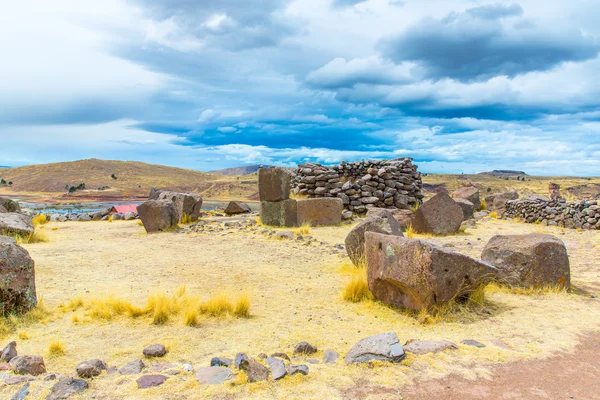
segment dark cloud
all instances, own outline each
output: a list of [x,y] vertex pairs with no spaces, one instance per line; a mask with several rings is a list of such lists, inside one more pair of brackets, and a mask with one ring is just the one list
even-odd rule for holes
[[485,19],[494,19],[518,16],[521,16],[523,13],[523,8],[518,4],[515,3],[511,4],[491,4],[468,9],[466,13],[474,17]]
[[439,79],[446,77],[462,81],[486,80],[496,76],[507,76],[512,77],[532,71],[547,71],[564,62],[578,62],[595,58],[599,50],[599,45],[595,38],[585,36],[578,30],[567,31],[541,28],[533,24],[519,24],[515,27],[504,23],[496,18],[517,15],[517,7],[496,5],[473,8],[462,14],[454,13],[442,19],[427,18],[412,26],[399,35],[385,39],[380,42],[380,48],[386,57],[398,63],[409,61],[418,63],[430,78]]

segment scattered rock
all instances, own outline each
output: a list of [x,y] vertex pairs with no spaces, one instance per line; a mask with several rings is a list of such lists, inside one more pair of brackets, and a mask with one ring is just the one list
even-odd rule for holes
[[15,385],[20,384],[31,381],[36,380],[36,378],[32,376],[28,375],[23,375],[25,376],[8,376],[3,382],[7,385]]
[[243,359],[240,364],[240,369],[244,371],[248,378],[248,382],[251,383],[262,381],[266,381],[268,379],[269,371],[265,366],[256,361],[252,359]]
[[284,363],[281,359],[273,357],[269,357],[266,361],[267,365],[268,365],[271,372],[271,375],[274,380],[278,380],[281,379],[287,375],[287,371]]
[[30,385],[30,383],[28,382],[18,390],[11,398],[11,400],[25,400],[30,393],[29,389]]
[[336,351],[330,350],[326,350],[324,354],[323,361],[325,363],[336,363],[340,356]]
[[470,201],[460,198],[454,198],[454,201],[460,206],[463,211],[463,221],[466,221],[470,219],[474,216],[475,206]]
[[281,239],[293,240],[294,236],[294,234],[295,233],[286,231],[284,232],[279,232],[276,234],[276,238]]
[[98,359],[90,359],[92,360],[85,361],[76,366],[76,372],[80,378],[90,378],[95,377],[100,375],[102,371],[108,368],[107,364],[103,361]]
[[27,236],[34,233],[34,227],[30,217],[26,215],[20,213],[12,212],[6,213],[0,213],[0,232],[3,234],[16,234],[24,236]]
[[232,215],[246,213],[250,213],[251,211],[249,205],[243,202],[239,201],[231,201],[225,209],[224,212],[228,215]]
[[342,199],[338,198],[315,198],[311,199],[297,200],[297,222],[299,226],[307,223],[313,226],[340,226],[342,218],[342,213],[344,205]]
[[21,375],[30,375],[37,376],[42,374],[46,372],[46,370],[43,358],[40,356],[18,356],[10,360],[10,364],[14,373]]
[[0,362],[4,362],[8,363],[9,362],[18,355],[16,350],[17,344],[15,341],[12,341],[3,349],[0,355]]
[[306,376],[309,372],[309,367],[305,365],[299,365],[289,364],[286,369],[289,376],[291,376],[295,375],[299,373]]
[[345,247],[348,255],[352,262],[357,266],[365,262],[365,232],[375,232],[387,235],[403,236],[402,230],[400,225],[390,212],[386,210],[381,210],[369,216],[366,220],[360,223],[350,231],[345,240]]
[[177,210],[173,202],[166,200],[152,200],[144,203],[137,207],[138,213],[145,229],[148,233],[152,233],[162,231],[166,231],[177,226],[179,219]]
[[562,287],[568,289],[570,285],[570,265],[566,247],[562,241],[554,236],[541,234],[530,234],[528,235],[497,235],[490,240],[483,251],[481,258],[498,268],[498,280],[502,283],[519,287],[542,287],[548,285]]
[[119,369],[119,373],[123,375],[133,375],[140,374],[145,367],[146,369],[146,366],[141,359],[130,362],[121,368]]
[[289,356],[285,353],[277,352],[272,354],[271,357],[275,357],[287,360],[287,361],[291,361],[290,360]]
[[[159,191],[158,200],[167,200],[172,202],[175,207],[177,214],[177,223],[182,219],[184,215],[188,217],[193,221],[197,220],[201,214],[203,199],[201,195],[192,193],[183,193],[167,191]],[[139,213],[139,206],[138,208],[138,215]]]
[[82,392],[88,388],[88,384],[85,380],[72,378],[67,378],[60,381],[54,385],[51,389],[50,394],[46,398],[46,400],[60,400],[67,399],[74,395],[78,394]]
[[404,351],[408,353],[412,353],[417,355],[421,355],[429,353],[437,353],[449,349],[458,349],[458,346],[452,342],[447,340],[443,340],[441,341],[413,341],[403,346]]
[[165,347],[161,344],[155,344],[145,348],[143,351],[144,356],[149,357],[162,357],[166,355],[167,351]]
[[393,362],[400,362],[405,356],[403,348],[399,341],[398,336],[393,331],[368,337],[361,340],[352,347],[345,357],[345,362],[349,364],[352,363],[364,363],[375,360]]
[[[228,358],[215,357],[211,359],[210,367],[231,367],[233,360]],[[239,368],[239,363],[236,363],[236,368]]]
[[123,219],[127,221],[129,220],[133,220],[137,218],[137,214],[133,212],[126,212],[124,215]]
[[366,236],[367,269],[369,289],[376,298],[387,304],[398,308],[405,307],[415,310],[419,310],[438,304],[444,304],[451,300],[461,300],[478,287],[493,280],[496,275],[496,268],[491,265],[434,245],[428,242],[401,237],[368,232]]
[[249,357],[244,353],[237,353],[234,360],[234,366],[236,369],[240,369],[240,368],[242,361],[247,360],[249,360]]
[[20,206],[18,202],[8,198],[0,198],[0,207],[4,208],[6,211],[3,212],[7,213],[5,212],[12,213],[19,213],[22,211]]
[[294,348],[294,354],[299,354],[308,355],[313,354],[317,352],[317,347],[310,344],[307,342],[303,341],[298,343],[297,343]]
[[189,373],[190,373],[194,372],[194,368],[191,364],[187,363],[183,365],[183,368],[184,372]]
[[145,375],[138,378],[137,381],[138,389],[145,389],[159,386],[163,384],[167,379],[167,377],[163,375],[156,374],[152,375]]
[[465,345],[479,348],[483,348],[487,347],[483,344],[475,340],[467,339],[468,340],[463,340],[461,343]]
[[475,209],[481,208],[480,193],[478,188],[473,186],[466,186],[460,188],[452,193],[452,197],[456,200],[457,199],[464,199],[468,201],[473,205]]
[[463,211],[460,205],[451,198],[448,194],[441,192],[420,206],[415,215],[413,221],[413,227],[416,233],[429,233],[437,235],[450,235],[459,231],[463,218]]
[[230,369],[216,366],[210,367],[202,367],[197,369],[195,377],[199,384],[203,385],[208,384],[221,384],[225,382],[234,378],[234,374]]

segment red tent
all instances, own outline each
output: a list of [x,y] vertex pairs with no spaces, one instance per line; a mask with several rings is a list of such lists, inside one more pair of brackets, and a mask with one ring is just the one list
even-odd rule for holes
[[124,214],[128,212],[132,212],[137,214],[137,208],[138,204],[128,204],[124,205],[113,206],[110,213],[119,213]]

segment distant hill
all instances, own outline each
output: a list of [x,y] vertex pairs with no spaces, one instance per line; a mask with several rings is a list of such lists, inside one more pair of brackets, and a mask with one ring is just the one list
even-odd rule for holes
[[129,161],[115,161],[95,159],[89,159],[78,161],[35,165],[1,170],[0,178],[14,182],[11,187],[2,189],[14,192],[65,193],[65,186],[85,183],[85,190],[74,192],[74,197],[91,197],[95,198],[114,197],[146,197],[151,187],[201,193],[206,197],[229,198],[247,198],[253,196],[257,191],[256,181],[240,181],[236,178],[186,169]]
[[264,165],[252,165],[250,166],[244,166],[210,171],[209,173],[231,176],[247,175],[258,171],[259,168],[268,166]]
[[522,171],[510,170],[492,170],[494,171],[486,172],[482,172],[477,175],[485,175],[499,177],[505,177],[520,176],[527,175],[526,173]]

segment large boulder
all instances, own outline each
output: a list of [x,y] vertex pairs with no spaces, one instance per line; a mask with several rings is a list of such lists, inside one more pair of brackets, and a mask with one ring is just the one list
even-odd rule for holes
[[298,225],[297,218],[297,201],[293,199],[287,199],[289,200],[277,201],[261,201],[260,208],[260,217],[263,224],[271,226],[279,226],[292,227]]
[[400,362],[405,357],[405,353],[397,335],[393,331],[368,337],[361,340],[353,346],[344,358],[345,362],[349,364],[356,363],[363,363],[373,361],[377,361]]
[[231,201],[225,209],[224,212],[228,215],[233,215],[237,214],[250,213],[251,211],[249,205],[243,202],[239,201]]
[[16,234],[24,236],[27,236],[34,233],[34,227],[30,217],[26,215],[20,213],[14,212],[10,212],[6,213],[0,213],[0,234]]
[[[194,221],[200,217],[203,202],[203,198],[200,194],[174,192],[168,191],[159,191],[158,200],[170,200],[174,204],[178,214],[178,222],[185,216],[189,217]],[[139,215],[139,208],[138,213]]]
[[151,187],[148,198],[148,200],[158,200],[159,198],[159,196],[162,191],[154,187]]
[[533,287],[556,286],[570,288],[570,265],[566,247],[562,241],[554,236],[542,234],[530,234],[526,235],[502,235],[494,236],[484,248],[481,259],[495,266],[498,270],[498,280],[505,284],[518,287]]
[[177,226],[179,219],[179,215],[173,202],[169,200],[150,200],[137,207],[138,214],[147,232],[150,233],[162,231],[166,231]]
[[8,211],[4,206],[0,205],[0,213],[7,213]]
[[520,197],[516,191],[508,191],[510,192],[505,192],[494,195],[492,204],[491,211],[495,211],[499,217],[504,217],[506,210],[506,205],[508,201],[512,200],[516,200]]
[[46,372],[45,364],[43,358],[40,356],[30,356],[26,355],[24,356],[18,356],[12,359],[9,363],[12,369],[15,374],[24,375],[30,375],[37,376],[42,374]]
[[368,218],[382,211],[390,212],[400,225],[401,229],[407,229],[412,223],[413,218],[414,214],[411,210],[403,209],[394,209],[376,208],[372,208],[367,210],[366,217]]
[[464,199],[472,203],[475,209],[477,210],[481,208],[480,192],[478,188],[474,186],[466,186],[460,188],[452,193],[452,197],[455,199]]
[[350,231],[345,240],[345,247],[348,255],[352,262],[356,265],[364,264],[365,260],[365,232],[376,232],[386,235],[403,236],[402,229],[398,222],[388,210],[380,209],[378,212],[370,214],[365,220],[360,223]]
[[0,207],[4,208],[6,211],[4,212],[10,212],[8,213],[15,212],[21,212],[21,208],[18,202],[8,198],[0,198]]
[[463,221],[466,221],[472,218],[474,214],[475,208],[474,204],[467,200],[462,198],[454,198],[454,200],[461,208],[463,212]]
[[13,313],[17,314],[26,312],[37,305],[35,279],[34,262],[24,248],[16,244],[16,241],[12,238],[0,236],[0,315],[5,315]]
[[462,209],[448,194],[441,192],[436,195],[419,207],[413,219],[413,227],[416,233],[428,233],[438,235],[449,235],[458,232],[463,221],[464,214]]
[[341,224],[341,219],[344,205],[343,204],[343,200],[339,198],[312,198],[314,199],[297,200],[297,221],[298,225],[302,225],[307,222],[313,226],[337,226]]
[[260,201],[276,202],[289,199],[289,196],[291,188],[291,174],[285,169],[278,167],[270,167],[266,168],[260,168],[258,176],[259,194]]
[[497,271],[495,267],[487,263],[473,259],[467,256],[449,251],[424,241],[370,232],[366,232],[366,250],[368,285],[371,292],[376,298],[389,305],[400,308],[405,307],[416,310],[447,303],[453,300],[462,300],[471,292],[481,285],[486,284],[495,278]]

